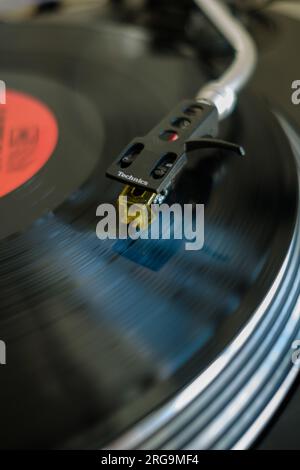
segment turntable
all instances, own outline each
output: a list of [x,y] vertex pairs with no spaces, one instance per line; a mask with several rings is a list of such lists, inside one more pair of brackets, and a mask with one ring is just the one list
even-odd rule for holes
[[[277,93],[269,68],[275,73],[275,54],[263,38],[269,38],[288,20],[266,10],[258,14],[234,8],[235,16],[222,2],[201,0],[174,3],[172,9],[167,2],[108,2],[83,19],[60,11],[16,22],[4,21],[0,25],[1,78],[7,85],[6,105],[1,105],[0,206],[0,338],[6,344],[6,364],[0,367],[1,448],[126,449],[248,449],[264,430],[297,379],[299,369],[292,363],[292,345],[300,336],[300,235],[299,204],[300,158],[299,109]],[[146,161],[155,170],[162,155],[169,155],[169,147],[179,160],[170,162],[161,182],[151,184],[151,194],[164,194],[163,203],[205,205],[205,243],[200,251],[186,251],[183,240],[99,240],[96,235],[98,205],[115,204],[124,185],[142,187],[149,176],[139,171]],[[144,148],[133,156],[143,163],[131,168],[131,180],[114,172],[130,143],[142,140]],[[244,21],[259,47],[257,71],[250,81],[256,65],[256,48],[244,25]],[[191,123],[191,128],[176,126],[173,117]],[[187,108],[199,106],[196,116],[186,115]],[[165,131],[174,133],[172,138],[161,138]],[[202,149],[204,140],[210,148]]]

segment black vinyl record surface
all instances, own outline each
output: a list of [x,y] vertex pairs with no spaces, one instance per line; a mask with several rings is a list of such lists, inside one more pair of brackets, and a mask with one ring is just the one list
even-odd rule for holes
[[[181,203],[205,203],[205,247],[199,252],[185,252],[183,241],[99,241],[96,236],[96,208],[103,202],[114,202],[122,187],[104,178],[107,166],[133,137],[147,133],[180,99],[192,97],[206,77],[193,56],[186,57],[177,51],[158,52],[146,34],[110,28],[27,24],[15,26],[0,25],[1,75],[13,95],[21,93],[44,104],[57,124],[58,133],[53,152],[41,169],[17,188],[0,197],[0,277],[0,332],[7,345],[7,366],[1,371],[0,404],[1,422],[0,441],[2,447],[62,447],[76,444],[88,447],[103,446],[181,389],[211,363],[242,328],[262,301],[280,270],[290,248],[295,229],[298,191],[296,164],[286,137],[276,119],[257,98],[245,95],[233,118],[223,129],[223,135],[244,145],[248,155],[244,160],[215,158],[209,166],[192,159],[169,199]],[[27,129],[26,146],[32,134]]]

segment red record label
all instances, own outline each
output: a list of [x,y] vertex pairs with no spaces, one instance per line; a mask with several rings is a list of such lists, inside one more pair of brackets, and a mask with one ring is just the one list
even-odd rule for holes
[[48,107],[37,99],[29,95],[15,91],[8,90],[6,96],[6,105],[0,105],[0,197],[6,196],[27,182],[42,169],[52,155],[56,147],[58,140],[58,126],[54,115]]

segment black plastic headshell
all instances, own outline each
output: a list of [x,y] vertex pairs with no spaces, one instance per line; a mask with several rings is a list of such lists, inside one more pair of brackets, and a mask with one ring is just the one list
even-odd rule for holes
[[213,104],[206,101],[192,101],[188,100],[181,103],[146,136],[133,140],[107,171],[107,176],[127,185],[142,188],[151,193],[162,194],[168,190],[187,162],[188,152],[205,148],[222,148],[244,155],[244,150],[236,145],[216,139],[218,132],[218,113],[216,108]]

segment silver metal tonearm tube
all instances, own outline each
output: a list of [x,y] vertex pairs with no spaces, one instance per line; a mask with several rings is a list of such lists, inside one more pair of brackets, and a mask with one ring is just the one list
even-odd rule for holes
[[250,35],[238,20],[235,19],[227,6],[223,4],[218,0],[195,0],[195,2],[211,22],[230,44],[233,48],[235,52],[235,58],[230,67],[219,80],[215,81],[209,83],[200,90],[197,96],[197,100],[205,99],[214,103],[218,110],[220,120],[228,116],[234,109],[238,93],[246,84],[252,75],[255,69],[257,61],[257,53],[256,46]]

